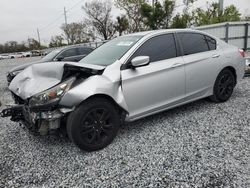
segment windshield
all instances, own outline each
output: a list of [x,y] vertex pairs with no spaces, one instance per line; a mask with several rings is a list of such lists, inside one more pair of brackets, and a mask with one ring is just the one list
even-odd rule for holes
[[54,50],[48,54],[44,57],[42,59],[46,61],[52,61],[55,57],[61,50],[62,49],[58,49]]
[[95,50],[80,61],[79,63],[82,63],[99,65],[107,66],[114,63],[115,61],[120,59],[138,40],[142,38],[142,36],[123,36],[114,39],[104,44]]

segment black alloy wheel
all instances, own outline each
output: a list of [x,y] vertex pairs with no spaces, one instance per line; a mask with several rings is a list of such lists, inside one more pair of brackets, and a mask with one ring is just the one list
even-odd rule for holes
[[210,97],[211,100],[217,102],[224,102],[228,100],[231,96],[234,90],[236,83],[236,79],[234,75],[231,70],[227,69],[224,69],[218,76],[215,83],[214,88],[214,92],[213,96]]
[[114,122],[110,112],[106,109],[105,108],[101,108],[95,107],[83,118],[82,123],[82,128],[81,130],[83,138],[84,139],[86,143],[93,144],[99,144],[103,142],[105,142],[105,140],[109,138],[110,134],[112,135],[112,129],[115,125],[113,124],[116,122]]
[[86,151],[94,151],[102,149],[111,143],[115,137],[119,129],[120,123],[120,118],[119,111],[109,100],[101,98],[93,98],[84,102],[73,112],[69,116],[67,122],[67,132],[70,139],[80,148]]

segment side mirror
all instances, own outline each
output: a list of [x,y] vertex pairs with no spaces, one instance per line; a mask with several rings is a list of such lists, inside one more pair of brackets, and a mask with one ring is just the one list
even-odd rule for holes
[[150,57],[148,56],[140,56],[133,58],[131,61],[132,67],[137,68],[135,67],[140,67],[149,65],[150,59]]

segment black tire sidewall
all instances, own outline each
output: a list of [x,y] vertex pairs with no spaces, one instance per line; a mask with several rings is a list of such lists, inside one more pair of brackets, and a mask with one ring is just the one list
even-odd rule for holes
[[[120,123],[120,117],[118,111],[118,110],[109,100],[100,98],[94,98],[84,102],[73,112],[69,115],[67,123],[67,132],[70,139],[81,149],[87,151],[94,151],[102,149],[111,143],[116,136],[119,129]],[[105,108],[110,112],[114,122],[114,127],[112,130],[112,134],[109,135],[108,139],[104,140],[106,141],[97,145],[87,144],[89,143],[84,142],[84,139],[82,139],[82,136],[79,130],[81,130],[82,125],[82,121],[87,114],[87,112],[96,107],[100,107]]]
[[236,84],[236,80],[235,77],[232,72],[233,71],[231,71],[228,69],[223,69],[225,70],[221,71],[216,80],[214,87],[214,93],[213,97],[215,98],[215,101],[220,102],[224,102],[230,99],[230,98],[233,92],[233,89],[232,91],[230,95],[230,96],[226,97],[228,98],[222,98],[224,97],[220,96],[219,91],[219,82],[222,76],[226,74],[229,74],[232,78],[234,81],[234,88]]

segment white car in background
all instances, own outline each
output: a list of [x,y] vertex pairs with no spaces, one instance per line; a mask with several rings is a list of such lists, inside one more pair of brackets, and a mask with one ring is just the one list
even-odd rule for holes
[[1,54],[0,56],[0,60],[6,59],[10,59],[10,56],[7,54]]
[[23,57],[31,57],[32,55],[32,53],[30,52],[22,52]]

